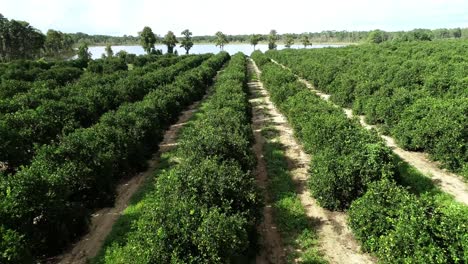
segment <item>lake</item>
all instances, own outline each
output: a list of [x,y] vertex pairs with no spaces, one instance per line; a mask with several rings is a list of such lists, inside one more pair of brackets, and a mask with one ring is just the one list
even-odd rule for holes
[[[224,50],[231,54],[231,55],[240,52],[249,55],[253,52],[253,46],[249,44],[229,44],[224,46]],[[195,44],[190,50],[190,54],[217,53],[220,51],[220,48],[215,46],[214,44]],[[114,54],[122,50],[131,53],[138,55],[146,54],[141,46],[111,46]],[[105,54],[105,46],[93,46],[89,48],[93,59],[101,58],[102,54]],[[318,44],[306,48],[310,48],[337,47],[344,46],[337,44],[330,45]],[[256,46],[256,50],[260,50],[264,52],[268,50],[268,44],[259,44]],[[167,47],[164,45],[155,45],[155,48],[162,50],[165,54],[167,51]],[[177,45],[176,49],[179,55],[185,54],[185,50]],[[290,47],[296,49],[303,48],[303,45],[293,45]],[[280,50],[285,48],[284,45],[278,45],[277,49]]]

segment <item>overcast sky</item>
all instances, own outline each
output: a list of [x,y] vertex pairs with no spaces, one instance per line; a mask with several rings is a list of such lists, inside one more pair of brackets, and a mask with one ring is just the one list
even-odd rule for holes
[[211,35],[218,31],[230,34],[268,33],[270,29],[275,29],[280,33],[288,33],[319,32],[323,30],[364,30],[381,29],[389,31],[406,30],[417,28],[439,28],[468,27],[468,0],[325,0],[321,1],[311,0],[232,0],[228,1],[222,0],[117,0],[111,1],[95,0],[0,0],[0,12],[7,18],[27,21],[45,33],[50,28],[69,33],[80,32],[91,34],[122,35],[135,35],[146,25],[150,26],[156,34],[163,35],[170,29],[178,35],[187,27],[196,35]]

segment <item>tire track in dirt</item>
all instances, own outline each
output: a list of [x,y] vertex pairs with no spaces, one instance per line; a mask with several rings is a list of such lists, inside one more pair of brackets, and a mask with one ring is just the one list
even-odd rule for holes
[[[427,153],[408,151],[398,147],[395,141],[392,137],[386,136],[379,133],[379,134],[387,146],[392,149],[393,152],[406,162],[428,177],[432,179],[433,183],[443,191],[453,196],[455,200],[468,206],[468,186],[461,176],[455,174],[440,168],[440,164],[437,162],[431,161]],[[306,80],[297,75],[298,79],[320,97],[326,101],[330,101],[330,95],[324,93],[316,89]],[[365,116],[358,116],[361,125],[367,129],[376,129],[376,126],[367,124],[365,121]],[[354,117],[352,109],[342,108],[345,113],[348,118],[352,118]],[[292,70],[272,59],[272,61],[285,69]],[[341,108],[339,105],[333,104],[337,107]]]
[[[320,251],[324,254],[325,258],[331,263],[344,263],[348,264],[375,263],[377,260],[368,254],[361,251],[359,244],[355,239],[350,229],[347,224],[347,215],[342,212],[333,212],[320,207],[308,189],[307,183],[309,175],[308,171],[310,162],[310,156],[305,153],[302,147],[296,140],[292,129],[287,122],[287,120],[275,107],[271,101],[267,92],[261,83],[259,83],[258,92],[263,93],[267,111],[272,117],[274,126],[280,133],[279,141],[286,147],[285,154],[288,159],[288,166],[296,186],[296,190],[303,206],[308,216],[315,224],[319,238]],[[261,73],[253,61],[250,62],[258,77]]]
[[92,215],[91,223],[89,228],[89,232],[76,243],[64,254],[48,261],[48,263],[71,264],[86,264],[87,260],[97,255],[103,244],[106,238],[111,231],[114,224],[123,212],[128,206],[132,196],[153,173],[158,166],[161,154],[170,150],[175,147],[178,134],[180,130],[196,112],[200,103],[208,97],[207,93],[203,99],[194,103],[188,107],[188,109],[182,112],[179,117],[177,123],[171,125],[165,133],[162,141],[159,145],[159,149],[148,162],[148,167],[146,171],[142,172],[127,180],[119,184],[116,191],[116,198],[114,207],[110,208],[104,208],[99,210]]
[[[286,263],[285,259],[286,253],[282,243],[281,237],[274,221],[273,210],[272,204],[268,190],[268,175],[266,163],[263,154],[263,149],[265,141],[261,133],[262,128],[266,126],[268,121],[268,117],[264,115],[264,109],[262,104],[263,100],[263,94],[258,93],[260,85],[259,81],[253,80],[248,83],[248,85],[251,95],[249,99],[252,109],[252,127],[255,139],[255,143],[253,148],[257,161],[257,165],[254,173],[257,183],[261,190],[265,201],[265,205],[262,212],[263,216],[263,222],[256,228],[261,235],[261,247],[256,259],[256,264],[265,264],[272,263],[277,264]],[[255,74],[252,64],[249,61],[248,66],[249,73]]]

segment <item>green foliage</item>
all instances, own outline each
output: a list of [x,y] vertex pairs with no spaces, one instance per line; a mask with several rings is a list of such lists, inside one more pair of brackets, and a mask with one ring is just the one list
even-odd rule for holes
[[368,42],[371,43],[375,44],[379,44],[387,40],[388,40],[388,36],[387,36],[386,32],[376,29],[378,30],[371,31],[368,36]]
[[215,45],[220,47],[221,50],[223,50],[225,44],[229,43],[229,42],[226,35],[220,31],[219,31],[214,35],[216,36]]
[[186,54],[189,54],[189,50],[193,47],[192,34],[188,29],[187,29],[180,33],[184,36],[184,37],[181,42],[181,43],[180,47],[184,48],[186,50]]
[[[432,197],[437,191],[429,179],[419,176],[398,164],[398,158],[393,161],[390,150],[377,140],[377,136],[360,128],[356,120],[352,121],[346,119],[340,110],[300,91],[295,95],[287,95],[286,103],[274,102],[285,112],[295,131],[296,136],[303,142],[305,150],[312,154],[310,189],[321,205],[334,209],[346,209],[350,204],[349,219],[351,228],[366,250],[375,253],[384,263],[463,263],[467,261],[467,207],[456,203],[452,199],[442,200],[440,195]],[[317,51],[294,51],[268,52],[268,55],[290,66],[295,71],[312,81],[318,87],[333,94],[332,98],[344,105],[354,102],[354,108],[367,114],[370,108],[373,112],[372,118],[388,122],[407,144],[432,144],[443,138],[445,144],[455,146],[453,140],[465,145],[463,135],[466,112],[465,98],[451,99],[450,92],[440,95],[448,98],[430,98],[431,92],[421,89],[421,82],[425,81],[423,61],[403,59],[402,65],[385,65],[365,63],[361,60],[373,60],[373,56],[380,56],[375,60],[381,60],[383,50],[396,45],[415,48],[422,59],[427,57],[426,50],[416,49],[422,46],[435,44],[412,43],[374,45]],[[291,76],[287,71],[280,73],[281,68],[276,65],[277,73],[267,73],[274,70],[268,64],[262,68],[265,80],[272,97],[287,85],[268,80],[282,80],[276,75]],[[401,182],[412,187],[411,191],[423,195],[418,197],[392,182],[393,174]],[[465,152],[465,147],[455,148],[455,157]],[[390,103],[381,100],[383,96],[390,97]],[[313,61],[303,54],[313,54]],[[395,113],[397,109],[402,109],[403,114]],[[405,177],[409,172],[412,177]],[[410,86],[407,90],[401,87]],[[392,107],[392,103],[400,104]]]
[[62,32],[51,29],[50,28],[47,32],[44,47],[49,54],[52,55],[56,55],[62,52],[68,51],[72,50],[73,46],[73,41],[70,35],[62,33]]
[[363,244],[365,250],[376,253],[382,259],[389,263],[400,263],[404,262],[419,263],[463,263],[468,261],[467,251],[468,247],[468,242],[467,238],[468,228],[467,208],[456,204],[442,205],[429,197],[417,197],[411,194],[403,188],[388,180],[373,183],[366,194],[354,202],[349,211],[350,225],[356,236]]
[[[188,57],[184,67],[167,69],[163,72],[150,72],[145,77],[150,85],[146,92],[139,89],[140,85],[136,82],[132,88],[125,84],[122,90],[130,96],[135,92],[146,96],[138,101],[121,105],[117,110],[108,112],[101,117],[97,123],[87,128],[78,129],[68,134],[61,139],[60,143],[42,146],[29,166],[23,167],[14,175],[0,181],[0,223],[7,228],[14,230],[23,237],[25,246],[36,256],[40,254],[54,254],[77,236],[84,231],[89,215],[93,208],[109,205],[112,201],[115,183],[124,176],[144,168],[146,159],[153,151],[162,138],[162,133],[177,116],[182,109],[193,100],[199,99],[208,84],[229,55],[222,53],[207,60],[199,67],[181,74],[180,69],[194,67],[209,56]],[[170,84],[172,78],[176,78],[172,84],[162,85],[166,82]],[[138,70],[131,71],[136,75]],[[111,95],[109,99],[115,98]]]
[[335,210],[345,209],[348,208],[352,201],[361,196],[365,193],[369,184],[383,178],[391,178],[394,174],[394,167],[389,149],[381,144],[371,144],[361,147],[349,154],[341,154],[332,149],[325,149],[314,156],[311,165],[311,177],[309,183],[312,195],[318,200],[321,206]]
[[10,229],[6,229],[2,226],[0,226],[0,252],[3,254],[0,254],[0,263],[29,263],[31,260],[30,252],[28,250],[24,245],[24,241],[23,237],[16,232]]
[[126,60],[118,57],[114,58],[111,56],[104,59],[93,60],[89,62],[87,70],[90,72],[102,74],[110,74],[119,71],[127,71],[128,69],[127,63]]
[[269,50],[273,50],[277,48],[276,42],[278,39],[277,33],[275,29],[271,30],[268,36],[268,48]]
[[[224,142],[229,142],[229,139],[213,142],[209,150],[203,149],[193,152],[186,152],[193,142],[202,142],[212,140],[204,136],[216,125],[222,137],[229,137],[228,131],[234,131],[240,127],[250,127],[247,116],[248,105],[244,87],[246,79],[245,64],[245,55],[239,54],[234,56],[229,64],[217,79],[212,97],[204,104],[202,113],[184,129],[175,157],[180,162],[157,176],[153,191],[147,194],[139,204],[142,205],[133,214],[139,217],[131,222],[134,228],[123,235],[126,239],[119,239],[113,243],[109,242],[104,255],[94,260],[95,263],[126,263],[130,262],[145,263],[163,262],[168,263],[218,263],[235,262],[255,243],[254,236],[260,207],[258,190],[251,174],[252,164],[247,168],[242,168],[243,161],[251,159],[250,145],[241,145],[242,151],[247,157],[239,156],[225,152]],[[244,135],[246,141],[253,136],[249,128]],[[189,128],[197,127],[199,134],[194,134]],[[219,120],[212,123],[212,118]]]
[[305,34],[302,37],[301,42],[304,46],[304,48],[307,48],[307,46],[311,46],[312,44],[309,39],[309,36]]
[[[200,64],[206,56],[200,56],[188,57],[180,59],[165,56],[157,61],[149,64],[142,68],[137,68],[131,72],[123,71],[127,69],[127,63],[122,59],[117,57],[104,60],[91,61],[87,73],[76,83],[57,89],[51,89],[53,86],[35,82],[33,87],[26,93],[16,95],[12,98],[5,101],[4,112],[8,113],[1,121],[0,135],[7,140],[0,147],[0,161],[8,163],[11,169],[27,164],[37,150],[33,149],[35,144],[48,144],[62,134],[66,134],[79,127],[88,127],[98,121],[101,115],[108,111],[116,108],[125,102],[132,102],[140,100],[155,87],[172,82],[177,75]],[[95,75],[88,72],[99,72]]]
[[170,54],[171,54],[174,52],[174,48],[178,42],[173,32],[172,31],[168,31],[168,32],[164,37],[162,41],[162,43],[166,45],[168,50],[167,52]]
[[434,36],[432,31],[427,29],[414,29],[414,30],[407,32],[405,32],[402,36],[401,35],[399,40],[408,41],[430,41],[432,40]]
[[147,54],[150,54],[154,49],[154,45],[156,42],[156,37],[151,28],[147,26],[146,25],[143,29],[143,31],[139,34],[140,38],[140,42],[145,52],[147,52]]
[[356,121],[347,119],[343,112],[332,105],[324,101],[307,89],[294,74],[280,66],[261,58],[266,56],[260,52],[254,52],[251,57],[256,61],[260,62],[262,73],[261,79],[270,93],[272,101],[286,116],[293,127],[296,135],[302,142],[306,151],[313,155],[310,171],[311,175],[309,183],[312,194],[323,207],[335,210],[343,210],[349,207],[352,201],[364,194],[369,183],[384,178],[392,178],[395,173],[395,166],[389,149],[373,134],[361,127]]
[[286,49],[287,48],[290,48],[294,43],[294,36],[291,34],[286,34],[283,36],[283,40],[285,44]]
[[91,53],[89,52],[88,45],[85,43],[83,43],[79,46],[78,51],[78,60],[86,64],[91,60]]
[[[391,41],[377,45],[363,45],[340,48],[333,48],[306,50],[288,50],[268,52],[268,56],[291,68],[293,72],[308,80],[318,89],[331,95],[331,100],[341,106],[351,108],[358,114],[366,116],[366,122],[377,125],[382,132],[394,136],[401,145],[407,149],[425,151],[435,160],[441,161],[443,165],[453,171],[466,176],[468,171],[467,158],[467,120],[466,99],[468,95],[466,72],[468,45],[466,41],[445,40],[447,41],[415,41],[411,42]],[[423,35],[431,33],[426,30],[415,30],[407,33],[417,35],[419,40],[428,39]]]
[[106,55],[109,58],[113,57],[114,53],[112,49],[112,46],[109,44],[107,44],[105,49]]
[[9,61],[19,59],[31,59],[36,57],[40,54],[45,42],[46,38],[39,30],[35,28],[25,21],[9,20],[0,14],[0,61]]
[[255,46],[259,43],[258,42],[262,40],[262,36],[259,34],[252,34],[250,38],[250,44],[254,46],[254,50],[255,50]]
[[427,151],[432,157],[443,162],[446,166],[452,170],[458,170],[468,164],[468,98],[452,99],[442,99],[429,98],[419,100],[405,110],[401,115],[400,121],[395,127],[392,133],[400,144],[407,149]]

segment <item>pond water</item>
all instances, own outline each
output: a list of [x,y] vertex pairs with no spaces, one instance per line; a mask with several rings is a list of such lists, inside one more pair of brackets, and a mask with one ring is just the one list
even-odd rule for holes
[[[242,52],[247,55],[250,55],[254,50],[252,45],[248,44],[228,44],[224,46],[224,50],[232,55],[238,52]],[[221,49],[213,44],[195,44],[190,50],[190,54],[217,53],[221,50]],[[141,46],[111,46],[114,54],[122,50],[131,53],[138,55],[146,54]],[[105,54],[105,46],[93,46],[89,48],[93,59],[101,58],[102,54]],[[331,45],[318,44],[316,45],[306,47],[309,48],[337,47],[340,47],[344,45],[337,45],[339,44]],[[256,50],[264,51],[268,50],[268,44],[259,44],[256,46]],[[162,50],[165,54],[167,51],[167,47],[164,45],[155,45],[155,48]],[[185,50],[177,45],[176,49],[179,55],[185,54]],[[290,47],[296,49],[303,48],[303,45],[293,45]],[[280,50],[285,48],[284,45],[278,45],[277,49]]]

